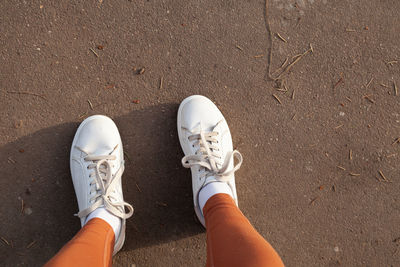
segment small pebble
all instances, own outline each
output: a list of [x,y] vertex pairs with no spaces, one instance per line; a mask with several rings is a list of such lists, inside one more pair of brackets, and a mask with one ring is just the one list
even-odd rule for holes
[[24,211],[24,213],[27,215],[31,215],[33,211],[32,210],[32,209],[28,207],[29,208],[25,208]]

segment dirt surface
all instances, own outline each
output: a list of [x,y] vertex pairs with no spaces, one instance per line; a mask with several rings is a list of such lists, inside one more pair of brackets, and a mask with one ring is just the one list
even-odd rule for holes
[[[205,232],[195,220],[191,192],[190,171],[181,167],[180,160],[183,155],[179,146],[176,129],[176,113],[180,101],[191,94],[202,94],[215,101],[229,122],[235,145],[244,155],[244,163],[236,176],[240,208],[256,228],[277,250],[287,266],[400,266],[400,166],[400,143],[395,142],[400,135],[400,92],[395,95],[394,82],[400,88],[400,16],[400,2],[395,0],[366,1],[356,0],[270,0],[268,14],[273,37],[271,71],[275,71],[287,59],[292,62],[312,44],[313,50],[304,55],[283,76],[282,83],[268,80],[268,51],[271,47],[266,26],[264,1],[160,1],[148,0],[94,1],[1,1],[0,32],[1,57],[0,72],[0,220],[0,262],[2,266],[40,266],[55,254],[80,228],[79,220],[73,216],[77,207],[69,170],[69,149],[77,126],[86,117],[93,114],[104,114],[114,119],[119,128],[128,158],[123,180],[126,201],[133,204],[136,213],[127,223],[127,238],[124,248],[114,259],[115,266],[204,266],[206,258]],[[145,73],[137,74],[142,67]]]

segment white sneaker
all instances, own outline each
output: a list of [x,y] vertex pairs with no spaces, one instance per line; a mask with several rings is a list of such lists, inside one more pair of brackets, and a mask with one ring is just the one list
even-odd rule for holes
[[[220,111],[213,102],[204,96],[194,95],[183,100],[179,107],[177,120],[178,134],[181,146],[185,155],[182,160],[182,165],[187,168],[191,168],[194,206],[196,214],[202,224],[205,228],[205,220],[199,205],[198,196],[201,189],[209,183],[218,182],[226,182],[232,191],[232,196],[237,206],[237,199],[234,172],[239,169],[242,162],[242,156],[237,150],[233,151],[232,139],[227,122]],[[234,157],[238,158],[238,164],[234,167]]]
[[[117,128],[115,124],[110,118],[100,115],[95,115],[84,120],[80,125],[75,135],[71,148],[70,163],[71,173],[79,208],[78,216],[81,220],[82,228],[85,223],[88,215],[99,207],[104,207],[107,211],[121,219],[121,227],[119,235],[115,237],[114,255],[122,248],[125,238],[125,220],[133,215],[133,207],[124,201],[122,192],[121,177],[124,170],[124,157],[121,139]],[[125,213],[125,207],[130,211]]]

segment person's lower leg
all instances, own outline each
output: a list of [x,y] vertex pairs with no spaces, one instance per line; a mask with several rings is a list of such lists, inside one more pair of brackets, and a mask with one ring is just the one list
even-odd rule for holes
[[114,250],[115,236],[113,228],[105,220],[98,218],[93,218],[87,222],[83,228],[50,260],[46,263],[45,267],[88,266],[111,266],[112,255]]
[[238,208],[232,198],[227,194],[214,194],[207,202],[202,210],[205,217],[207,232],[207,266],[284,266],[278,254],[272,247],[253,227],[247,219]]

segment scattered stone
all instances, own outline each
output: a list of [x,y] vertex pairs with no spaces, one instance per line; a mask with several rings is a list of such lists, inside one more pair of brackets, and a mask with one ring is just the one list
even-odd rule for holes
[[24,208],[24,214],[27,215],[31,215],[33,212],[32,208],[26,207],[28,208]]

